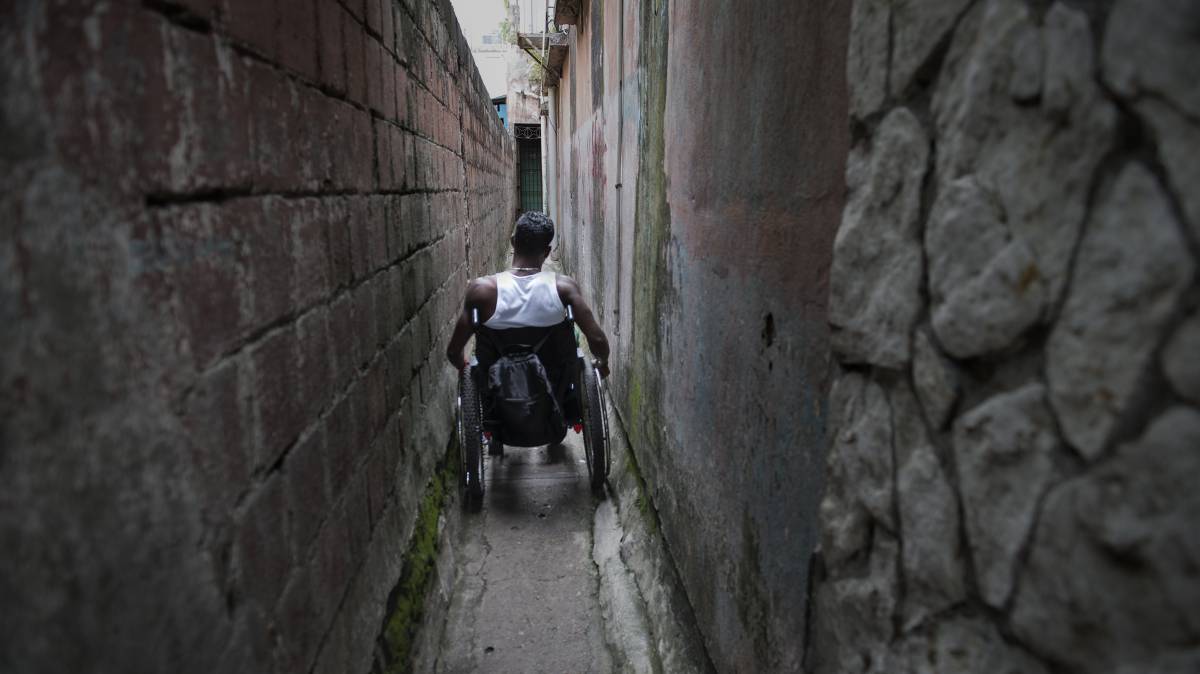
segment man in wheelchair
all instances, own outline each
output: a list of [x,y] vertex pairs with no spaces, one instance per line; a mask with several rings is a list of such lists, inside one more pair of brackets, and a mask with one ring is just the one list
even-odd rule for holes
[[[512,269],[471,281],[446,352],[449,362],[462,372],[460,388],[475,389],[466,395],[460,389],[460,406],[465,408],[478,395],[481,433],[491,445],[491,454],[501,454],[503,445],[536,446],[561,442],[568,426],[584,433],[589,456],[589,471],[594,452],[585,426],[605,426],[597,417],[604,414],[597,376],[608,377],[609,342],[574,279],[541,269],[550,252],[555,228],[550,218],[539,212],[528,212],[519,217],[512,239]],[[579,351],[574,329],[577,323],[596,359],[588,368]],[[476,336],[474,363],[467,359],[463,353],[472,333]],[[474,445],[473,429],[465,429],[466,444]],[[473,408],[459,414],[470,426]]]

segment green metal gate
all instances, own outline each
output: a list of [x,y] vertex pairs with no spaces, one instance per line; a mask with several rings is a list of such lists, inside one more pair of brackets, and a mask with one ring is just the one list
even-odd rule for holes
[[540,127],[536,125],[514,125],[514,134],[517,138],[519,159],[519,170],[520,208],[521,212],[543,210]]

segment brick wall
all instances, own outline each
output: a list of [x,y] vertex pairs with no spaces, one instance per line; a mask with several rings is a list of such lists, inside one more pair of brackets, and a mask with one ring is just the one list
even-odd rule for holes
[[365,672],[388,592],[397,578],[420,495],[449,438],[453,377],[439,355],[467,277],[497,262],[513,212],[513,146],[499,124],[447,1],[208,0],[84,3],[19,0],[0,8],[0,412],[0,606],[0,671]]

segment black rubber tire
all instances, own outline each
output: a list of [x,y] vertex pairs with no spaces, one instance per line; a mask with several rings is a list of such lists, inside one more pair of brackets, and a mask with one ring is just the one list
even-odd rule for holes
[[591,488],[598,492],[604,488],[609,470],[609,454],[606,434],[607,422],[598,374],[590,364],[585,364],[581,378],[581,399],[583,415],[583,430],[585,450]]
[[481,417],[481,404],[475,382],[468,367],[460,374],[459,426],[462,467],[460,481],[464,490],[465,502],[470,507],[477,507],[481,504],[484,493],[484,453]]

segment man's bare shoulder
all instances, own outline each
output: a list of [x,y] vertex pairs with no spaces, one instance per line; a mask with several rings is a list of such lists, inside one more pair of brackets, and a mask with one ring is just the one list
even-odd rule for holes
[[468,293],[473,289],[482,288],[488,288],[493,289],[497,288],[495,276],[483,276],[471,280],[468,284]]
[[556,274],[556,282],[559,293],[562,294],[565,292],[570,293],[578,293],[580,288],[577,282],[570,276],[563,274]]
[[497,289],[495,278],[490,276],[486,276],[471,280],[468,284],[465,295],[468,302],[477,303],[486,302],[496,297]]

